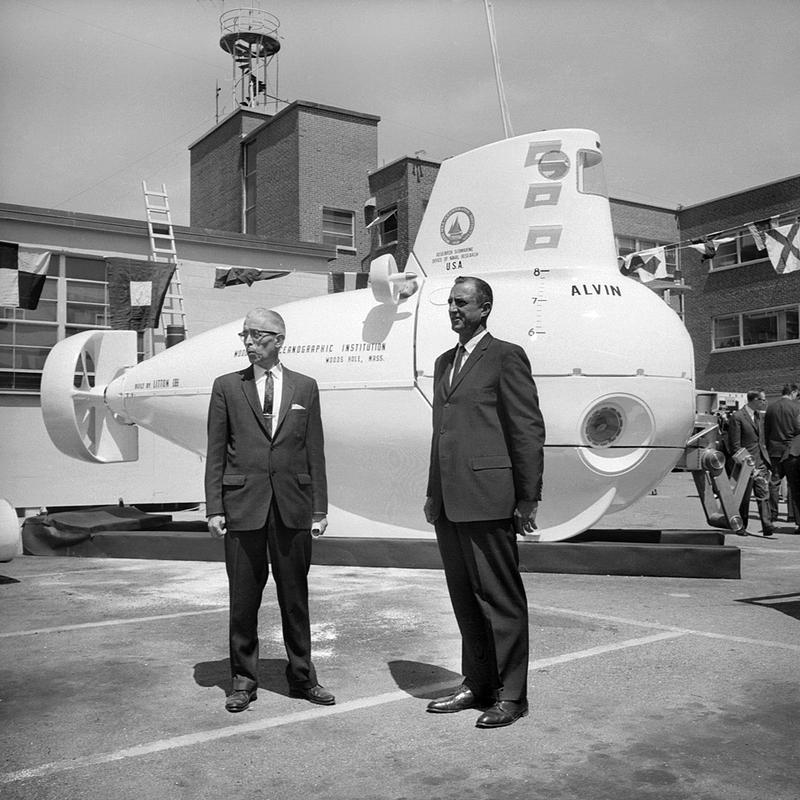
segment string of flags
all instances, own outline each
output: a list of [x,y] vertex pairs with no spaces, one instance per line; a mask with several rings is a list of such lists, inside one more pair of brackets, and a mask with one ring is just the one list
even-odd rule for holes
[[668,277],[666,250],[692,249],[700,253],[702,261],[711,260],[722,245],[736,241],[741,230],[745,229],[749,232],[758,251],[766,251],[766,255],[777,274],[781,275],[800,270],[800,216],[783,224],[778,223],[783,214],[768,219],[752,222],[730,229],[710,234],[699,239],[655,247],[629,254],[620,258],[620,272],[624,275],[632,275],[635,271],[642,282],[649,282],[657,278]]
[[657,278],[664,278],[668,276],[666,261],[666,246],[659,246],[627,255],[621,258],[620,272],[624,275],[630,275],[636,271],[641,281],[649,282]]

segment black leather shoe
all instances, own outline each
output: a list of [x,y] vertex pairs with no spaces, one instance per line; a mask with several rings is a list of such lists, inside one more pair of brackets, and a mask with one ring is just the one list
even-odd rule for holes
[[512,724],[521,718],[527,715],[529,710],[527,701],[518,702],[505,700],[502,700],[497,702],[479,717],[476,723],[476,727],[481,728],[494,728],[507,726]]
[[257,699],[257,693],[255,689],[250,690],[235,690],[226,698],[225,705],[226,710],[233,713],[243,711],[247,709],[251,703]]
[[482,702],[480,698],[476,696],[470,688],[463,684],[454,693],[434,700],[429,703],[426,710],[432,713],[453,713],[468,709],[483,707],[491,704],[491,699],[487,702]]
[[775,527],[773,526],[767,526],[762,529],[764,537],[769,537],[774,535],[775,531]]
[[336,697],[319,685],[316,686],[291,689],[290,694],[291,697],[304,699],[316,704],[325,705],[334,705]]

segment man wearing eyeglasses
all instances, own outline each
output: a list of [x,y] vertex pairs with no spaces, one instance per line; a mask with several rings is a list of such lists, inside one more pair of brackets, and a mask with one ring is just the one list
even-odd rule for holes
[[259,643],[256,624],[263,593],[272,564],[288,662],[286,672],[291,696],[322,705],[334,705],[335,696],[319,685],[312,660],[307,576],[310,568],[312,534],[321,536],[327,526],[327,489],[323,436],[317,383],[312,378],[285,368],[278,359],[285,336],[285,324],[279,313],[258,307],[247,314],[241,336],[251,365],[245,369],[218,377],[212,387],[208,418],[208,442],[205,481],[208,527],[212,537],[224,539],[230,598],[230,662],[233,686],[224,706],[232,713],[246,710],[257,697]]

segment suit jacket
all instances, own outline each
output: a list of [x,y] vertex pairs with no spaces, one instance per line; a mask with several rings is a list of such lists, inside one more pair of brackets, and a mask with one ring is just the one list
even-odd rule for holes
[[768,452],[773,463],[780,461],[790,440],[800,433],[800,402],[793,400],[783,395],[780,399],[769,405],[765,413],[765,435]]
[[766,446],[764,434],[764,421],[762,416],[757,425],[751,418],[747,409],[743,407],[732,414],[729,421],[728,433],[730,454],[734,455],[743,446],[754,459],[756,465],[764,462],[768,467],[771,462]]
[[283,367],[283,383],[276,430],[272,438],[259,401],[253,370],[253,366],[218,377],[213,383],[208,416],[208,441],[205,481],[207,515],[224,514],[229,530],[255,530],[264,526],[272,500],[276,503],[284,524],[290,528],[311,529],[312,513],[327,513],[327,488],[322,427],[317,383],[311,378]]
[[523,349],[517,345],[497,339],[486,333],[463,364],[452,386],[448,378],[457,348],[447,351],[436,360],[434,372],[433,430],[427,495],[433,500],[432,513],[437,518],[444,510],[452,522],[482,521],[511,518],[517,502],[541,500],[545,428],[529,361]]

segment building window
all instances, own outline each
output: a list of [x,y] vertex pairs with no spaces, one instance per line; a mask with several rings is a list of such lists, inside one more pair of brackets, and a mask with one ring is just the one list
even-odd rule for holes
[[717,248],[712,261],[712,269],[720,269],[767,259],[767,250],[758,250],[752,235],[748,232],[741,232],[733,236],[733,241],[721,243]]
[[397,205],[394,205],[379,212],[376,221],[376,226],[378,233],[378,247],[384,247],[396,243],[398,239]]
[[718,317],[713,319],[713,350],[785,343],[796,343],[800,341],[800,305],[790,306]]
[[256,196],[257,182],[256,178],[257,162],[256,142],[252,141],[245,144],[243,150],[243,234],[256,234]]
[[337,249],[342,248],[354,250],[354,212],[324,207],[322,213],[322,240],[324,244],[334,245]]
[[36,310],[28,310],[0,306],[0,392],[38,393],[40,389],[41,375],[45,360],[53,346],[60,340],[83,330],[108,327],[108,298],[106,264],[104,260],[52,253],[43,291]]

